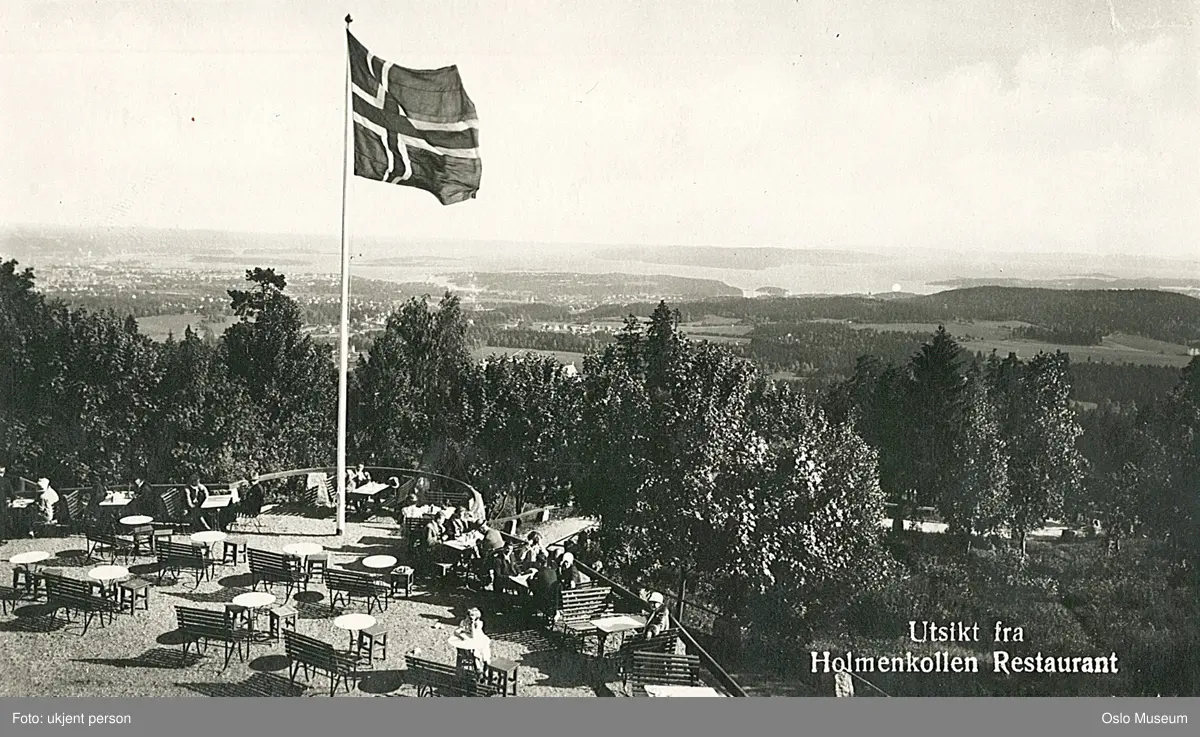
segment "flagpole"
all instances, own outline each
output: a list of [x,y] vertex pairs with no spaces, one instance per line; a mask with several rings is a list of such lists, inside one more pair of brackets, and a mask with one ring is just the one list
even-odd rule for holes
[[[351,76],[349,54],[346,52],[344,148],[341,223],[341,301],[340,324],[340,363],[338,397],[337,489],[337,506],[336,529],[339,536],[345,533],[347,424],[348,390],[350,261],[350,252],[347,225],[347,214],[350,158],[351,114]],[[347,33],[353,18],[348,14],[345,18]]]

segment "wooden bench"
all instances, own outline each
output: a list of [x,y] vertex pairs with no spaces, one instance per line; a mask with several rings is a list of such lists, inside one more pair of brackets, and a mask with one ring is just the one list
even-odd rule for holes
[[167,572],[171,572],[175,578],[185,569],[194,571],[196,578],[196,588],[210,574],[215,565],[205,548],[187,543],[182,543],[171,541],[159,542],[156,548],[156,555],[159,566],[159,584]]
[[488,697],[498,695],[499,691],[497,687],[491,684],[479,681],[476,677],[459,671],[454,665],[428,660],[409,654],[405,656],[406,668],[409,678],[416,687],[418,697],[448,696],[461,697]]
[[331,596],[330,601],[331,609],[340,599],[347,606],[351,606],[356,598],[362,599],[367,603],[368,613],[374,612],[374,607],[378,606],[382,609],[386,608],[386,599],[380,597],[381,589],[374,577],[361,573],[336,569],[326,569],[324,580]]
[[657,635],[647,638],[637,637],[627,638],[612,656],[616,663],[619,670],[623,677],[623,681],[627,683],[631,667],[632,655],[637,652],[665,653],[670,654],[676,652],[677,644],[681,635],[681,630],[677,628],[670,628]]
[[88,546],[87,553],[88,558],[101,558],[106,554],[109,561],[115,563],[119,557],[128,562],[134,551],[134,544],[131,540],[120,538],[115,534],[95,528],[91,528],[85,533]]
[[247,548],[246,553],[252,579],[252,589],[256,590],[261,582],[268,591],[273,584],[281,584],[285,586],[285,603],[290,597],[294,588],[303,591],[307,589],[308,577],[307,573],[302,567],[299,559],[280,553],[252,548]]
[[701,686],[699,656],[691,655],[679,655],[667,653],[633,652],[629,677],[634,696],[647,696],[643,686],[650,684],[690,686]]
[[103,596],[95,592],[92,583],[49,574],[44,578],[47,594],[47,613],[52,620],[60,609],[67,613],[67,620],[71,621],[71,611],[83,615],[83,634],[85,634],[93,618],[98,616],[101,626],[105,626],[105,615],[111,621],[120,608],[118,599]]
[[286,656],[289,661],[289,674],[291,683],[295,684],[298,669],[303,668],[307,679],[310,669],[327,674],[330,681],[330,696],[335,696],[337,683],[343,683],[347,692],[350,692],[350,679],[357,676],[358,655],[354,653],[339,651],[331,644],[318,639],[302,635],[291,629],[283,629]]
[[183,490],[176,488],[165,490],[160,496],[161,504],[161,514],[163,518],[155,521],[170,526],[175,529],[190,528],[191,522]]
[[575,589],[565,589],[560,592],[560,597],[557,622],[564,634],[577,640],[582,651],[588,637],[599,634],[599,630],[590,621],[606,615],[612,612],[610,600],[611,586],[589,586]]
[[195,643],[198,653],[207,649],[208,643],[217,642],[223,646],[225,655],[223,669],[228,667],[233,653],[238,652],[239,660],[244,662],[249,653],[251,641],[249,631],[238,626],[237,621],[224,612],[179,606],[175,606],[180,631],[186,638],[183,644],[185,657],[191,645]]

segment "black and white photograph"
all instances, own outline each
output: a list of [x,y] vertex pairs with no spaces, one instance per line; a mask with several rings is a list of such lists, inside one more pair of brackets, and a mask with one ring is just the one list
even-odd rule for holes
[[[1164,697],[1200,697],[1200,55],[1192,0],[730,0],[230,2],[11,0],[0,16],[0,697]],[[121,727],[130,717],[70,714],[13,716],[13,725]],[[1106,718],[1186,730],[1186,713],[1116,713]]]

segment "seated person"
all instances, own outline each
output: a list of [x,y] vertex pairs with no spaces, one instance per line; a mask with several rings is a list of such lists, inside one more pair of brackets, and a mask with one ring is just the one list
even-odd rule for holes
[[558,579],[560,585],[562,589],[576,589],[582,582],[582,578],[581,573],[574,564],[574,555],[568,552],[563,554],[559,564]]
[[348,471],[348,488],[353,489],[358,487],[371,481],[371,476],[365,469],[364,463],[358,463],[357,467]]
[[209,498],[209,491],[206,486],[201,483],[199,475],[193,474],[184,490],[184,500],[189,513],[189,522],[193,529],[210,530],[211,526],[202,511],[202,504]]
[[471,607],[455,632],[455,636],[473,641],[471,649],[475,657],[476,672],[483,673],[491,660],[491,644],[490,639],[484,631],[484,623],[480,609]]
[[493,552],[490,563],[492,590],[498,594],[510,592],[519,592],[520,587],[512,581],[510,577],[517,576],[522,573],[519,567],[515,547],[510,544],[505,546],[501,550]]
[[651,592],[647,598],[647,603],[651,605],[651,612],[647,619],[647,624],[639,636],[643,639],[648,639],[658,635],[670,628],[670,622],[669,613],[663,595],[658,592]]
[[537,611],[548,619],[552,619],[558,610],[560,589],[556,566],[548,565],[539,569],[529,581],[529,588],[533,595],[534,606]]
[[249,517],[256,517],[260,514],[265,503],[266,491],[260,475],[256,471],[250,475],[248,485],[243,488],[239,496],[239,510],[242,515]]
[[59,494],[51,487],[48,478],[42,477],[38,481],[39,494],[36,507],[36,523],[40,525],[50,525],[54,523],[56,518],[56,511],[59,500]]
[[504,538],[500,531],[491,527],[484,523],[478,528],[482,534],[481,546],[482,552],[486,555],[502,551],[506,545]]
[[425,510],[419,503],[418,496],[415,491],[408,495],[400,511],[402,518],[418,518],[424,516]]
[[469,525],[463,515],[463,511],[461,507],[456,507],[453,512],[449,516],[445,524],[445,539],[449,540],[453,540],[463,536],[467,533]]
[[523,570],[531,572],[546,566],[548,556],[540,534],[536,531],[532,531],[527,535],[524,547],[520,554],[519,563]]
[[146,481],[145,474],[139,473],[135,477],[129,492],[131,500],[129,509],[139,514],[145,514],[154,517],[153,490]]

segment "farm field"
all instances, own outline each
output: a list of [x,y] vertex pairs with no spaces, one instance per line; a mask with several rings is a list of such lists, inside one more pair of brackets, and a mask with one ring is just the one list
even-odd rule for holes
[[137,318],[138,327],[141,332],[156,341],[165,341],[169,334],[181,339],[187,327],[191,327],[193,331],[200,332],[205,328],[210,329],[215,336],[220,336],[227,327],[237,322],[237,317],[228,317],[215,319],[199,314],[185,314],[161,315]]

